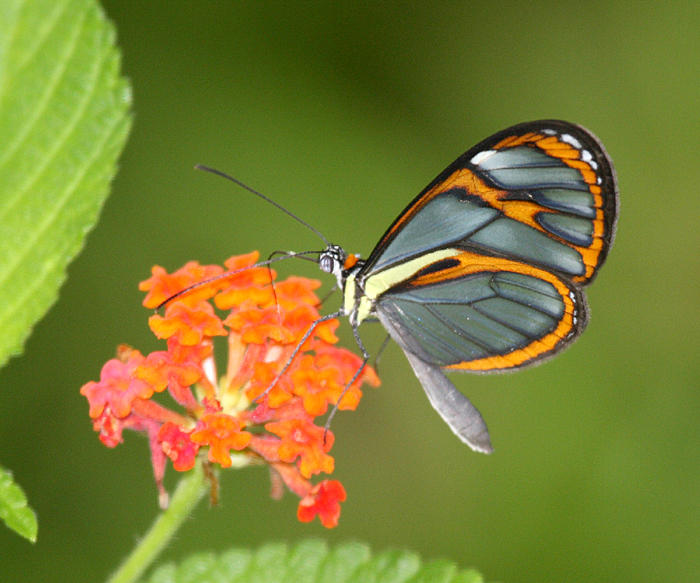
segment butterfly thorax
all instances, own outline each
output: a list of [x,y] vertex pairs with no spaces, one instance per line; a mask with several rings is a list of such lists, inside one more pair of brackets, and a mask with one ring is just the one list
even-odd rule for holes
[[358,286],[356,277],[365,262],[354,254],[349,254],[341,247],[337,245],[330,245],[320,254],[318,263],[321,270],[335,276],[337,283],[343,294],[343,305],[342,312],[349,317],[353,325],[357,325],[371,312],[371,302],[367,303],[367,297],[363,302],[364,293]]

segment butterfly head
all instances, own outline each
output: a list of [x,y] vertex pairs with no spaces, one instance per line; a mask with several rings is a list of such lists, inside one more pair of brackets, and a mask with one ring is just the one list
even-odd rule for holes
[[342,289],[344,276],[343,272],[347,257],[347,254],[343,248],[337,245],[329,244],[324,251],[321,252],[318,262],[320,269],[325,272],[333,274],[338,282],[338,284]]

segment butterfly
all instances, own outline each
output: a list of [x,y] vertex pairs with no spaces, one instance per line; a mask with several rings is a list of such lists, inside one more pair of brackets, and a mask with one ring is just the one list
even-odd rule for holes
[[[583,332],[589,316],[583,288],[593,281],[614,239],[618,205],[618,193],[614,168],[601,142],[585,128],[559,119],[520,123],[488,137],[455,160],[406,206],[381,238],[366,260],[331,243],[318,231],[270,199],[225,174],[206,167],[201,168],[222,175],[267,200],[318,234],[326,243],[326,249],[317,253],[320,270],[334,275],[343,297],[341,310],[318,321],[346,315],[367,363],[369,357],[357,330],[364,321],[378,320],[404,353],[433,406],[454,433],[475,451],[491,454],[492,446],[486,423],[475,406],[450,381],[444,373],[454,371],[482,373],[513,370],[541,362],[571,344]],[[297,348],[313,332],[313,325]]]

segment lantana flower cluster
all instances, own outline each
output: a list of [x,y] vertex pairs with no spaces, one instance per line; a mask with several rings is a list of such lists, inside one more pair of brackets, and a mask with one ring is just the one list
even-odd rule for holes
[[[146,354],[125,345],[103,366],[99,382],[87,382],[80,391],[89,401],[89,414],[103,444],[112,448],[122,442],[125,428],[146,434],[161,505],[168,506],[163,480],[168,459],[177,472],[190,471],[199,460],[225,468],[259,464],[271,468],[273,497],[282,496],[281,483],[300,498],[297,514],[299,521],[308,522],[318,515],[323,526],[336,527],[346,492],[338,480],[311,481],[319,474],[332,474],[335,460],[329,453],[334,441],[333,433],[315,421],[337,405],[340,410],[355,410],[360,400],[362,383],[378,386],[379,380],[368,366],[342,394],[362,363],[359,357],[346,349],[335,347],[337,319],[319,323],[290,364],[289,359],[307,331],[319,317],[316,280],[294,277],[272,283],[276,273],[267,267],[255,266],[258,253],[230,257],[224,267],[190,262],[170,275],[159,265],[152,268],[152,276],[138,286],[147,293],[142,305],[154,309],[180,291],[205,280],[215,279],[171,300],[162,314],[151,315],[148,323],[155,336],[167,342],[167,349]],[[220,376],[214,352],[216,338],[228,345],[225,373]],[[152,398],[167,391],[177,407],[166,407]],[[283,375],[269,388],[279,373],[289,364]]]

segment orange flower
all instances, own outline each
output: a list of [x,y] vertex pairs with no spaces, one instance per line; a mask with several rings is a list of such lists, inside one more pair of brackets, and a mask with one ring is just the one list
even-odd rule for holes
[[149,319],[149,324],[154,334],[161,339],[175,338],[179,344],[187,346],[194,346],[202,343],[203,339],[208,336],[226,336],[221,320],[217,317],[211,304],[202,302],[193,307],[181,301],[177,301],[167,306],[165,318],[156,314]]
[[282,282],[276,283],[275,290],[279,305],[284,309],[289,310],[300,304],[302,304],[318,308],[319,304],[318,298],[314,292],[320,285],[320,281],[299,277],[293,276]]
[[134,376],[146,382],[158,392],[168,388],[174,399],[183,406],[195,411],[199,406],[189,387],[198,382],[203,376],[203,371],[196,361],[177,362],[173,354],[167,351],[158,351],[149,354],[139,366],[134,371]]
[[[116,358],[104,364],[99,382],[87,382],[80,391],[88,399],[93,425],[103,443],[111,448],[121,443],[124,429],[146,433],[149,443],[154,474],[162,504],[168,499],[162,484],[168,459],[176,471],[190,471],[200,458],[223,467],[267,463],[273,473],[273,495],[279,495],[281,483],[301,498],[298,513],[299,520],[309,521],[318,515],[324,527],[336,527],[345,491],[339,482],[327,479],[315,485],[310,480],[318,473],[332,474],[335,462],[329,453],[335,437],[315,420],[331,407],[354,410],[361,400],[361,383],[380,384],[373,370],[367,366],[349,386],[363,361],[348,350],[336,347],[336,319],[317,324],[319,300],[314,292],[320,282],[298,277],[274,283],[275,271],[254,265],[258,257],[257,252],[228,259],[223,267],[190,262],[172,274],[154,266],[151,277],[139,285],[147,294],[143,305],[153,308],[170,299],[164,314],[150,317],[149,324],[156,337],[167,340],[167,349],[144,355],[123,345]],[[220,378],[214,348],[219,336],[225,336],[229,359]],[[172,409],[151,399],[153,394],[167,391],[180,411]]]
[[[291,374],[294,384],[294,392],[302,398],[305,410],[311,415],[316,416],[325,414],[329,403],[333,404],[337,402],[346,385],[339,382],[337,371],[331,367],[319,368],[315,366],[315,357],[309,353],[299,359],[299,364]],[[354,389],[354,396],[359,402],[358,389]],[[342,403],[353,397],[346,393]]]
[[260,308],[256,306],[252,306],[246,309],[242,308],[233,312],[224,320],[224,324],[240,335],[243,342],[247,344],[263,344],[269,340],[282,344],[291,344],[294,340],[294,336],[281,320],[279,312],[274,307]]
[[[152,277],[139,283],[139,290],[148,292],[143,302],[144,307],[155,308],[176,294],[192,285],[219,275],[224,272],[220,266],[203,266],[192,260],[172,274],[168,274],[161,266],[152,267]],[[193,304],[210,298],[216,292],[216,288],[204,286],[182,297]]]
[[242,450],[250,443],[251,434],[242,430],[242,424],[240,420],[224,413],[206,414],[199,422],[196,429],[190,436],[193,443],[200,445],[209,445],[208,460],[217,463],[224,467],[231,467],[230,449]]
[[334,468],[334,459],[325,453],[331,449],[333,442],[333,435],[330,431],[326,432],[321,428],[302,418],[300,419],[289,419],[284,421],[267,423],[265,429],[281,438],[278,450],[280,461],[291,462],[298,460],[298,466],[303,477],[309,478],[314,474],[322,472],[330,474]]
[[[257,362],[255,365],[255,374],[248,387],[247,394],[248,398],[252,400],[258,399],[268,387],[270,387],[277,375],[279,367],[279,363],[275,362]],[[293,386],[288,374],[286,374],[275,383],[265,396],[264,402],[272,408],[278,408],[292,398],[293,394]]]
[[271,284],[276,276],[275,271],[266,267],[251,267],[257,260],[259,255],[256,251],[248,254],[228,259],[225,263],[226,268],[231,272],[240,272],[226,279],[226,288],[215,297],[215,304],[220,309],[231,309],[240,306],[245,303],[250,303],[260,306],[271,305],[274,301],[274,294]]

